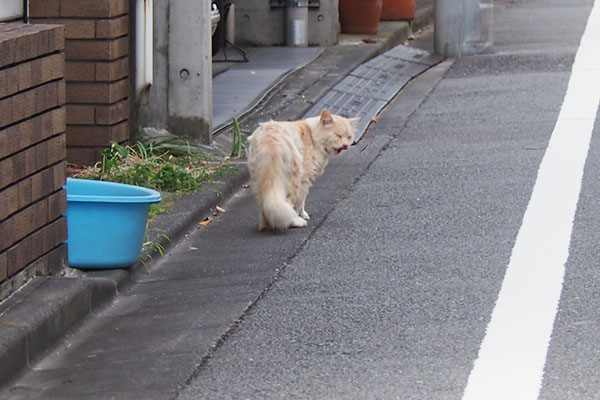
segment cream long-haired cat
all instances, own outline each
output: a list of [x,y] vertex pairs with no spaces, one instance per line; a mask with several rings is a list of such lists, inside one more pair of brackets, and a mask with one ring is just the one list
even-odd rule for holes
[[306,226],[309,215],[304,208],[305,199],[312,183],[324,170],[331,155],[336,155],[347,149],[354,142],[354,126],[358,118],[350,119],[332,114],[325,108],[320,116],[298,121],[272,121],[261,124],[248,139],[250,143],[248,161],[252,184],[256,196],[259,209],[259,231]]

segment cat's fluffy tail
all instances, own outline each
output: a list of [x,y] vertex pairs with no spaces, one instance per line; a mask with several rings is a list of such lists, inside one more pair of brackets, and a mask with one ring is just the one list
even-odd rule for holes
[[256,194],[260,211],[260,230],[279,229],[283,229],[291,227],[301,227],[306,226],[306,221],[300,217],[286,197],[286,188],[288,171],[285,168],[286,163],[281,159],[282,155],[269,154],[265,152],[256,152],[259,154],[253,154],[251,150],[251,155],[249,163],[253,180],[253,187]]
[[291,227],[300,227],[306,225],[306,221],[299,216],[290,203],[286,201],[284,191],[278,187],[277,183],[274,183],[271,188],[262,193],[262,217],[266,220],[261,222],[260,229],[283,229]]

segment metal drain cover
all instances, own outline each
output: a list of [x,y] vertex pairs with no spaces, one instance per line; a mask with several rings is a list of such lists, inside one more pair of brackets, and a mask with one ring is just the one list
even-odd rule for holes
[[361,138],[371,121],[392,98],[407,84],[409,80],[441,61],[441,58],[422,50],[400,45],[372,59],[358,67],[340,82],[320,100],[305,114],[304,118],[318,116],[324,107],[333,113],[347,117],[360,117],[355,136],[355,143]]

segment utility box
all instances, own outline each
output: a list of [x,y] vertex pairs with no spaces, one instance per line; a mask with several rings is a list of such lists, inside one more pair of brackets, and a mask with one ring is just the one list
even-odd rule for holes
[[[286,10],[289,0],[245,0],[235,2],[235,27],[236,35],[235,42],[239,45],[268,46],[286,46],[286,33],[288,32]],[[305,0],[308,5],[308,46],[329,46],[338,43],[339,25],[339,15],[338,0]]]

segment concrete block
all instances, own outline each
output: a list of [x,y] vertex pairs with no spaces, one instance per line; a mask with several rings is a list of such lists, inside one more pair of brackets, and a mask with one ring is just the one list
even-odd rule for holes
[[[236,43],[243,45],[273,46],[286,44],[286,16],[284,7],[271,7],[269,1],[257,0],[249,0],[236,3],[235,27],[236,35]],[[316,46],[329,46],[337,43],[339,30],[339,14],[338,1],[321,1],[319,8],[309,8],[308,25],[308,44]]]
[[192,140],[207,143],[212,142],[212,66],[210,8],[210,2],[188,0],[170,2],[169,11],[168,84],[168,121],[170,130],[175,134],[188,136]]

